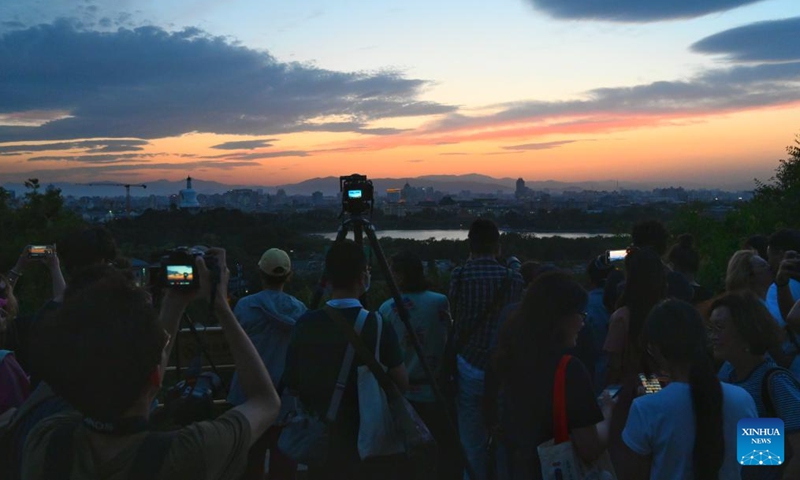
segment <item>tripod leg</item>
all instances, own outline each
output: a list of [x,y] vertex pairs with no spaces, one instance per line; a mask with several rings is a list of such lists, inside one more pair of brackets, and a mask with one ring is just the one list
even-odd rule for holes
[[[313,310],[318,308],[327,283],[327,274],[323,265],[323,270],[314,292],[309,308]],[[349,222],[345,222],[340,225],[335,242],[343,240],[347,237]]]
[[419,341],[410,323],[409,315],[402,300],[402,296],[394,279],[387,261],[373,228],[368,222],[364,221],[367,225],[364,229],[371,246],[376,254],[379,265],[386,278],[399,315],[411,340],[419,361],[432,388],[437,402],[442,412],[445,412],[450,433],[457,441],[459,455],[464,464],[469,478],[474,479],[478,478],[466,455],[463,445],[460,440],[453,413],[449,408],[440,388],[435,379],[434,375],[426,361]]

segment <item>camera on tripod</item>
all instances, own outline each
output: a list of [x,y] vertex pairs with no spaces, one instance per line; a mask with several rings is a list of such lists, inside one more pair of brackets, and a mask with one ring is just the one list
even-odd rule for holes
[[342,196],[342,200],[343,212],[356,215],[360,215],[364,213],[372,211],[374,203],[374,188],[371,180],[368,180],[366,175],[352,174],[351,176],[340,176],[340,188]]
[[199,287],[199,276],[196,268],[195,263],[197,257],[203,257],[207,267],[212,272],[212,279],[219,279],[219,267],[216,256],[210,255],[206,256],[207,248],[202,246],[196,246],[194,247],[179,247],[165,252],[160,261],[162,273],[161,277],[164,279],[164,286],[170,288],[186,290],[195,289]]

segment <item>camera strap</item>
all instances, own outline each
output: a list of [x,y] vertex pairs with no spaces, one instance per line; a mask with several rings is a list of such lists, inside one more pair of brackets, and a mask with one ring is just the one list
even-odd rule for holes
[[83,423],[86,427],[95,432],[104,434],[115,435],[129,435],[149,430],[150,424],[148,420],[144,417],[125,417],[112,422],[108,421],[101,421],[84,415]]

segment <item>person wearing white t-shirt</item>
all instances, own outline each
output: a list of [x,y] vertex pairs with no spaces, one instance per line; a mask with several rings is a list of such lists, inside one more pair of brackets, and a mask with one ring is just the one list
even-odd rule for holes
[[664,389],[656,393],[642,396],[634,400],[622,437],[626,448],[624,461],[616,466],[620,478],[662,480],[680,479],[684,480],[717,478],[723,480],[739,479],[741,468],[736,458],[736,430],[738,421],[743,418],[756,418],[758,414],[752,397],[742,388],[720,382],[716,377],[709,338],[701,316],[690,304],[675,300],[667,300],[654,308],[648,317],[644,332],[650,354],[671,380]]

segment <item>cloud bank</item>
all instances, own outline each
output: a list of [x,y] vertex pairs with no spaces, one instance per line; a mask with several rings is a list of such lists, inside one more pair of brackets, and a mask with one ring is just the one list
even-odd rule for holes
[[55,119],[36,127],[12,125],[0,126],[0,141],[53,140],[105,137],[165,138],[192,132],[247,135],[266,135],[310,131],[344,131],[388,136],[400,130],[369,128],[370,122],[380,119],[440,114],[454,111],[455,107],[417,99],[428,83],[422,80],[410,79],[395,71],[349,73],[322,69],[306,64],[280,62],[267,53],[239,45],[226,38],[212,36],[194,27],[171,33],[153,26],[107,32],[83,30],[63,19],[52,24],[11,31],[0,38],[0,115],[39,110],[70,112],[68,118]]

